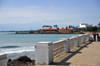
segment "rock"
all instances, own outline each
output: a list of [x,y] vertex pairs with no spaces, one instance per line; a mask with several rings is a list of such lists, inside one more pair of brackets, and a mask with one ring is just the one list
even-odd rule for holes
[[22,56],[14,60],[15,61],[27,62],[32,62],[32,60],[26,56]]
[[7,61],[10,62],[12,60],[10,59]]
[[7,62],[7,66],[35,66],[35,60],[32,60],[26,56],[22,56],[18,58],[13,60],[9,59],[8,64]]

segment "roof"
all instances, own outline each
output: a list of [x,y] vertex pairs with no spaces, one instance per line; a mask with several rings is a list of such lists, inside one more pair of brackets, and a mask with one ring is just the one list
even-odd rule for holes
[[60,28],[62,29],[58,29],[61,30],[68,30],[65,28]]
[[73,30],[73,28],[67,28],[67,30]]
[[45,28],[43,29],[43,28],[39,30],[57,30],[57,28]]
[[67,28],[62,28],[58,30],[73,30],[73,28],[69,28],[65,29]]

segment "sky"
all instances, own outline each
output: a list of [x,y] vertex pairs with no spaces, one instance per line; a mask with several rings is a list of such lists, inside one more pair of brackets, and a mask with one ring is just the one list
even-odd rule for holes
[[91,24],[95,26],[96,25],[100,22],[100,0],[0,0],[0,31],[4,31],[19,30],[37,30],[41,28],[42,28],[43,25],[49,25],[53,26],[54,25],[58,25],[59,28],[65,27],[64,28],[69,25],[72,25],[77,26],[81,23],[86,23]]

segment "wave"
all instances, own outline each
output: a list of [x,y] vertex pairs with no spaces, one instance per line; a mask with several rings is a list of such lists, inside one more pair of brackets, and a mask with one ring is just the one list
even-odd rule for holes
[[[30,47],[23,47],[11,48],[4,48],[0,49],[0,53],[3,54],[1,53],[6,54],[19,53],[31,51],[35,51],[35,50],[34,46]],[[6,45],[5,47],[7,47]]]
[[0,48],[16,48],[21,46],[3,46],[1,47]]

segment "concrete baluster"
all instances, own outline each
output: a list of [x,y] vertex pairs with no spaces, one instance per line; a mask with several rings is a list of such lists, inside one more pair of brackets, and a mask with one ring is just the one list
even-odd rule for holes
[[75,47],[79,47],[79,43],[78,36],[76,36],[75,39]]
[[82,35],[83,41],[84,44],[85,42],[85,34]]
[[92,34],[93,42],[94,40],[94,36]]
[[64,47],[64,53],[70,52],[70,48],[69,39],[67,38],[60,38],[60,40],[65,40]]
[[90,34],[87,34],[87,41],[89,41]]
[[53,63],[53,42],[38,42],[37,44],[36,42],[35,51],[35,65],[49,65],[52,61]]
[[73,36],[70,38],[74,38],[74,43],[75,41],[74,46],[75,47],[79,47],[79,41],[78,36]]
[[98,36],[96,34],[96,41],[98,41]]
[[90,34],[88,34],[88,42],[90,39]]
[[82,35],[78,35],[80,38],[81,36],[80,43],[83,43],[83,36]]

